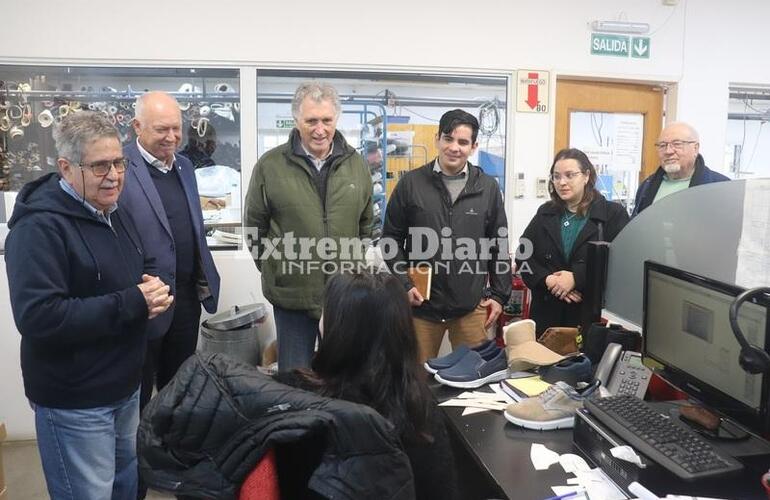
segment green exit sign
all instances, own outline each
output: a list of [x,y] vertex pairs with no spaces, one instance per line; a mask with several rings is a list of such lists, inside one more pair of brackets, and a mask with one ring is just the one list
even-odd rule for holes
[[591,55],[626,57],[648,59],[650,58],[650,37],[631,37],[623,35],[619,35],[598,33],[593,33],[591,37]]
[[294,120],[292,119],[276,119],[276,128],[279,129],[290,129],[294,128],[295,124]]
[[650,41],[649,37],[633,37],[631,43],[631,58],[641,58],[650,59]]
[[591,37],[591,55],[598,55],[624,57],[628,57],[630,53],[631,41],[629,36],[593,33]]

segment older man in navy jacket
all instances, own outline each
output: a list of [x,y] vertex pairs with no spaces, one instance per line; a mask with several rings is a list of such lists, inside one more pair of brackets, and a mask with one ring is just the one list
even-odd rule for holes
[[175,154],[181,142],[182,119],[177,100],[164,92],[149,92],[137,99],[134,125],[137,141],[124,147],[124,154],[128,162],[125,185],[119,202],[135,219],[145,252],[156,259],[159,277],[171,287],[171,292],[175,297],[174,306],[149,323],[148,348],[144,369],[140,401],[142,409],[150,399],[154,384],[159,390],[171,380],[182,362],[195,352],[202,304],[208,312],[215,312],[217,307],[220,279],[206,242],[198,191],[193,165],[187,158]]
[[655,144],[661,164],[657,170],[640,184],[636,194],[632,218],[652,204],[669,195],[694,186],[717,182],[729,181],[729,178],[708,168],[699,152],[699,136],[696,130],[689,124],[682,122],[674,122],[664,128],[658,140]]

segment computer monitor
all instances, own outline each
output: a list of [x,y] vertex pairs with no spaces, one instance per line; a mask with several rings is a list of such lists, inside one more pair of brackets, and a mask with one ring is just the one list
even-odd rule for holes
[[[715,409],[756,432],[764,434],[770,432],[770,414],[768,410],[770,375],[748,374],[739,365],[740,346],[732,333],[729,321],[729,310],[732,300],[745,289],[646,260],[645,265],[643,325],[644,355],[663,365],[663,377],[708,407]],[[770,302],[764,298],[748,301],[739,309],[738,322],[749,343],[768,349],[770,345]]]

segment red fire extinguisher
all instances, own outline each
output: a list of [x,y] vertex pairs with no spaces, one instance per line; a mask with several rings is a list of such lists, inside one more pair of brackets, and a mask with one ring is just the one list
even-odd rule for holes
[[529,319],[529,306],[530,302],[529,291],[519,273],[514,273],[512,280],[512,292],[509,304],[510,310],[509,315],[523,319]]
[[512,279],[512,291],[511,296],[507,304],[503,307],[503,311],[498,319],[498,323],[496,329],[496,341],[499,346],[504,346],[503,327],[510,322],[529,318],[529,305],[530,303],[529,290],[518,273],[514,273]]

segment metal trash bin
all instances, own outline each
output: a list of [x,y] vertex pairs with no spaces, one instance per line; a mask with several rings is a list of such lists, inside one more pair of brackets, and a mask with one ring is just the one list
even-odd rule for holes
[[222,353],[253,366],[257,366],[261,359],[260,347],[257,333],[259,325],[266,321],[266,308],[264,304],[258,303],[241,306],[234,306],[229,310],[215,315],[203,322],[201,329],[201,351],[211,353]]

